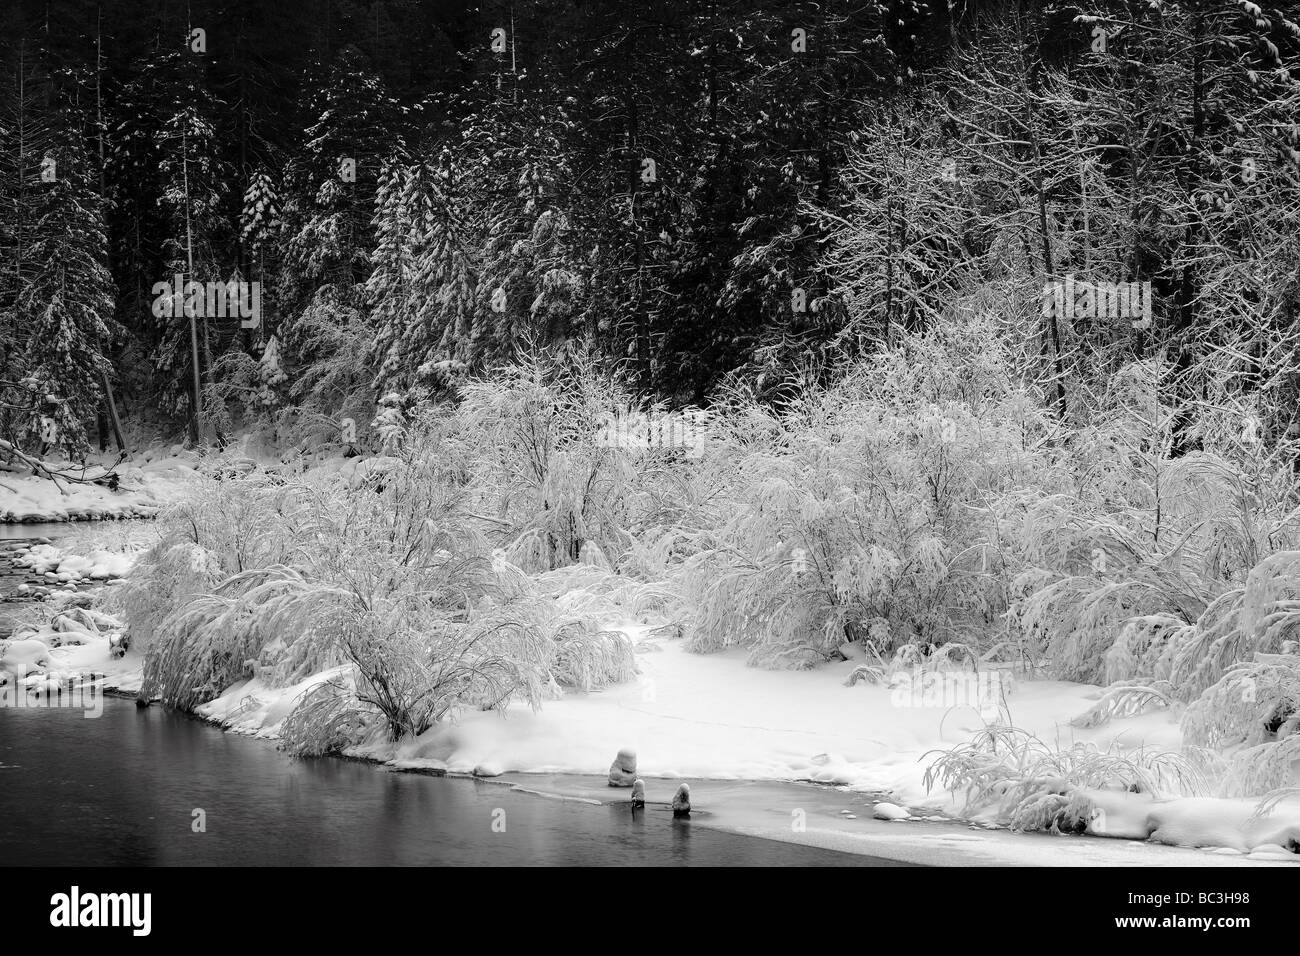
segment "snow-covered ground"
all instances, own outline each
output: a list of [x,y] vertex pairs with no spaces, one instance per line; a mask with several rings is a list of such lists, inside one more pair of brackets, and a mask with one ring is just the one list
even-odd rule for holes
[[[888,687],[844,684],[855,664],[846,661],[807,671],[773,671],[747,667],[741,649],[704,655],[687,652],[679,640],[648,638],[645,625],[625,623],[621,628],[645,650],[637,655],[642,676],[635,682],[588,694],[571,693],[535,712],[516,703],[504,713],[471,712],[404,745],[394,747],[388,757],[411,767],[425,764],[457,772],[605,773],[619,747],[635,748],[642,776],[811,781],[893,794],[911,805],[947,803],[946,798],[927,795],[922,780],[925,753],[965,741],[983,725],[979,713],[972,708],[899,707]],[[1019,682],[1008,700],[1015,725],[1067,746],[1076,739],[1108,745],[1177,747],[1178,727],[1166,714],[1153,714],[1087,731],[1072,729],[1067,722],[1094,702],[1100,688],[1052,681]],[[261,707],[233,716],[248,698],[263,700],[301,693],[303,686],[273,690],[255,680],[241,683],[200,711],[245,733],[275,734],[276,726]]]
[[[45,522],[153,517],[164,506],[179,497],[196,476],[196,456],[177,445],[167,449],[151,449],[117,467],[119,486],[115,491],[98,484],[67,482],[9,472],[0,472],[0,522]],[[113,457],[101,455],[89,462],[87,474],[98,474],[113,463]],[[67,464],[65,470],[72,471],[74,466]]]

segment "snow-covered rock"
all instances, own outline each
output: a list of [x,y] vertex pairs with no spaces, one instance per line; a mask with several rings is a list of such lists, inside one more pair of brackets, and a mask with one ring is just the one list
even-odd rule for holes
[[873,810],[873,817],[880,820],[893,821],[910,819],[912,815],[909,811],[895,804],[886,802],[881,802],[876,804]]
[[672,809],[675,816],[689,816],[691,811],[690,794],[690,789],[688,784],[683,783],[679,787],[672,800]]
[[633,749],[624,748],[619,750],[617,755],[609,770],[609,786],[620,787],[632,787],[637,779],[637,766],[636,753]]
[[0,651],[0,671],[7,675],[26,675],[32,673],[44,673],[50,664],[49,646],[42,641],[35,639],[20,639],[1,643],[4,649]]
[[96,550],[85,556],[68,553],[57,546],[46,544],[37,544],[19,551],[12,560],[15,566],[29,568],[35,574],[43,576],[48,580],[63,583],[77,583],[87,580],[104,581],[122,578],[128,573],[136,558],[135,553],[115,552]]

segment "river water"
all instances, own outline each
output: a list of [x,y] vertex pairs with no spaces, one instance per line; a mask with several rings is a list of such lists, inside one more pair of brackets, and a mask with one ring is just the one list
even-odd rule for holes
[[13,549],[32,541],[66,534],[67,525],[49,524],[22,524],[0,523],[0,639],[7,637],[12,629],[11,613],[16,607],[16,590],[22,583],[33,584],[42,583],[27,569],[15,568],[10,559]]
[[109,698],[100,717],[88,719],[72,709],[0,710],[0,865],[674,865],[898,865],[888,861],[728,833],[674,818],[669,811],[546,799],[485,781],[399,773],[356,761],[290,758],[266,741],[237,736],[156,706],[139,710],[133,702]]
[[[543,798],[488,781],[399,773],[351,760],[290,758],[267,741],[238,736],[157,706],[141,710],[131,701],[108,698],[99,717],[85,718],[81,710],[0,708],[0,865],[144,866],[149,865],[759,865],[894,866],[892,861],[729,833],[674,817],[666,810]],[[57,534],[58,528],[0,525],[0,539]],[[0,596],[9,593],[21,576],[0,579]],[[0,552],[0,573],[11,571]]]

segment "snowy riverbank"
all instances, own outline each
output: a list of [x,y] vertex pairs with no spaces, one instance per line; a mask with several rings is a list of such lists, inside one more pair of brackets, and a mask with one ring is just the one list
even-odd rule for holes
[[[349,749],[346,755],[413,772],[473,774],[544,792],[606,802],[626,799],[626,792],[602,786],[611,757],[623,746],[637,750],[639,774],[649,782],[652,800],[679,780],[703,781],[696,805],[718,799],[706,824],[829,848],[888,856],[892,845],[907,859],[926,860],[935,851],[979,850],[985,862],[1051,863],[1065,847],[1078,865],[1294,862],[1300,821],[1287,805],[1263,819],[1252,819],[1254,801],[1188,799],[1155,801],[1145,794],[1099,791],[1090,797],[1105,810],[1093,836],[1015,835],[994,829],[986,818],[957,822],[962,808],[947,791],[927,792],[923,777],[935,751],[961,745],[985,725],[980,712],[968,707],[903,706],[887,686],[846,682],[856,663],[845,661],[803,671],[770,671],[745,666],[743,650],[695,655],[647,624],[625,620],[617,625],[636,645],[639,677],[590,694],[572,691],[534,711],[514,703],[502,713],[467,711],[404,743],[370,741]],[[0,654],[0,670],[16,662],[39,665],[50,678],[104,673],[106,686],[126,692],[139,690],[142,659],[133,651],[116,656],[120,625],[71,589],[53,592],[44,606],[49,623],[20,634]],[[1162,709],[1084,730],[1069,723],[1097,701],[1100,687],[1055,681],[1007,681],[1004,703],[1012,724],[1062,749],[1081,742],[1124,755],[1140,748],[1175,752],[1181,744],[1177,719]],[[236,683],[195,713],[233,732],[273,739],[302,693],[346,669],[334,667],[288,687],[274,687],[258,677]],[[125,570],[130,557],[98,562],[39,544],[18,556],[35,570],[65,566]],[[727,783],[824,784],[801,791],[799,807],[771,799],[772,790],[736,791],[767,794],[760,802],[730,796]],[[874,804],[881,799],[909,808],[911,818],[894,824],[871,819]],[[1162,850],[1134,858],[1130,848],[1149,838],[1155,843],[1209,847],[1199,852]],[[809,814],[799,829],[789,818],[796,809]]]
[[[620,746],[637,749],[639,774],[647,779],[812,782],[841,788],[844,802],[883,797],[910,808],[921,833],[938,819],[955,819],[961,808],[947,792],[927,793],[923,779],[928,754],[963,743],[983,725],[976,710],[897,706],[887,687],[844,684],[853,664],[832,664],[810,671],[767,671],[745,666],[743,651],[699,655],[687,652],[679,641],[648,637],[646,625],[624,623],[623,630],[644,649],[637,659],[642,672],[638,681],[588,694],[571,693],[536,712],[512,704],[505,714],[472,712],[403,744],[366,744],[347,752],[406,770],[461,773],[490,777],[506,774],[603,776]],[[1221,856],[1292,862],[1300,859],[1281,844],[1300,834],[1295,813],[1276,812],[1269,827],[1243,830],[1242,809],[1254,801],[1166,801],[1154,806],[1141,794],[1107,794],[1112,835],[1136,840],[1148,812],[1158,810],[1165,828],[1155,842],[1196,844],[1203,841]],[[1164,711],[1088,729],[1072,728],[1070,720],[1093,705],[1101,688],[1055,681],[1024,681],[1008,699],[1014,724],[1064,748],[1077,741],[1124,753],[1139,748],[1176,751],[1180,742],[1177,722]],[[256,679],[239,683],[197,712],[239,733],[273,737],[295,698],[315,682],[316,678],[290,688],[270,688]],[[819,838],[861,852],[880,853],[879,821],[836,819],[819,824]],[[1021,845],[1040,862],[1048,862],[1042,842],[1037,837]],[[1207,856],[1195,856],[1157,857],[1161,863],[1188,865]],[[1116,862],[1117,856],[1099,850],[1094,861]],[[1071,843],[1094,838],[1058,838]]]
[[[178,445],[167,448],[153,448],[117,466],[118,486],[114,489],[101,484],[73,482],[11,472],[0,472],[0,523],[18,523],[84,521],[154,517],[165,506],[182,495],[197,477],[197,456]],[[112,455],[102,454],[87,460],[85,475],[95,476],[110,468],[116,460]],[[82,475],[81,466],[68,463],[48,462],[71,474]]]

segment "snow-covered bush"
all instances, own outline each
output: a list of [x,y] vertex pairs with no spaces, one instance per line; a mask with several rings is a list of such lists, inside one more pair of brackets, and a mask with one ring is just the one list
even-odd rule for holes
[[811,666],[846,641],[872,641],[882,652],[906,643],[991,642],[1002,607],[1001,565],[987,559],[1000,548],[995,511],[988,505],[1033,478],[1041,468],[1042,419],[1003,362],[997,334],[988,324],[972,320],[967,326],[931,336],[905,336],[899,347],[855,368],[830,388],[808,390],[781,413],[739,399],[715,415],[716,443],[702,461],[717,487],[704,528],[689,534],[687,556],[675,576],[694,611],[688,630],[694,649],[711,650],[735,643],[751,648],[751,661],[768,667]]
[[298,699],[293,710],[280,725],[281,747],[299,756],[320,756],[339,753],[356,744],[373,721],[375,714],[358,701],[352,682],[349,678],[333,678],[317,683]]
[[248,569],[279,564],[287,559],[295,506],[291,488],[274,483],[265,474],[256,472],[239,480],[204,483],[189,499],[165,511],[158,519],[161,530],[160,539],[139,557],[128,580],[110,595],[110,605],[121,608],[136,647],[147,648],[153,643],[165,618],[193,597],[205,593],[229,575]]
[[1278,653],[1290,642],[1300,638],[1300,551],[1280,551],[1264,558],[1248,570],[1243,588],[1226,593],[1213,616],[1208,612],[1198,621],[1195,633],[1181,646],[1172,675],[1187,699],[1214,685],[1236,663],[1256,659],[1257,655]]
[[[1207,433],[1202,450],[1175,455],[1172,446],[1176,412],[1161,400],[1163,368],[1156,363],[1138,363],[1119,370],[1089,422],[1072,436],[1057,467],[1061,488],[1039,490],[1039,497],[1025,499],[1009,620],[1014,631],[1037,646],[1058,677],[1103,682],[1135,678],[1172,681],[1181,700],[1190,700],[1218,679],[1225,669],[1256,650],[1275,650],[1294,622],[1271,600],[1295,561],[1284,550],[1298,544],[1296,480],[1289,467],[1244,458],[1228,437],[1216,444]],[[1248,618],[1241,617],[1245,600],[1252,609]],[[1255,581],[1250,598],[1242,589]]]
[[683,497],[680,456],[670,450],[609,448],[600,441],[601,422],[630,404],[630,396],[582,354],[559,356],[534,352],[461,385],[461,401],[451,410],[429,416],[423,436],[414,438],[422,450],[417,452],[450,480],[463,484],[499,529],[495,536],[511,561],[531,574],[579,563],[583,547],[590,542],[615,567],[630,546],[631,535],[668,521]]
[[1174,753],[1140,750],[1130,752],[1104,751],[1091,744],[1077,743],[1068,748],[1057,748],[1026,732],[1002,725],[990,725],[967,742],[941,753],[926,769],[924,780],[927,789],[939,786],[963,797],[966,814],[990,814],[996,822],[1017,829],[1085,830],[1093,808],[1085,792],[1091,790],[1116,790],[1162,797],[1202,794],[1210,787],[1205,774],[1195,761]]
[[1186,743],[1222,750],[1241,747],[1254,747],[1293,734],[1300,723],[1300,656],[1264,655],[1265,659],[1237,664],[1189,705],[1181,723]]
[[600,629],[592,622],[568,622],[558,632],[555,639],[556,649],[551,673],[558,684],[586,691],[599,689],[611,683],[618,683],[633,679],[638,672],[631,643],[621,632]]
[[255,676],[272,686],[287,686],[343,665],[347,679],[333,679],[329,691],[314,688],[293,712],[288,746],[306,753],[335,749],[367,727],[381,726],[393,737],[418,735],[462,706],[496,709],[517,698],[537,707],[562,684],[589,690],[636,675],[635,661],[626,637],[602,631],[590,617],[564,611],[547,592],[491,546],[499,524],[478,513],[474,487],[450,479],[446,460],[420,457],[427,447],[416,440],[359,484],[321,476],[272,481],[258,472],[213,483],[207,493],[166,516],[162,540],[140,559],[141,574],[124,597],[128,620],[147,648],[143,693],[188,711],[214,698],[237,681]]

